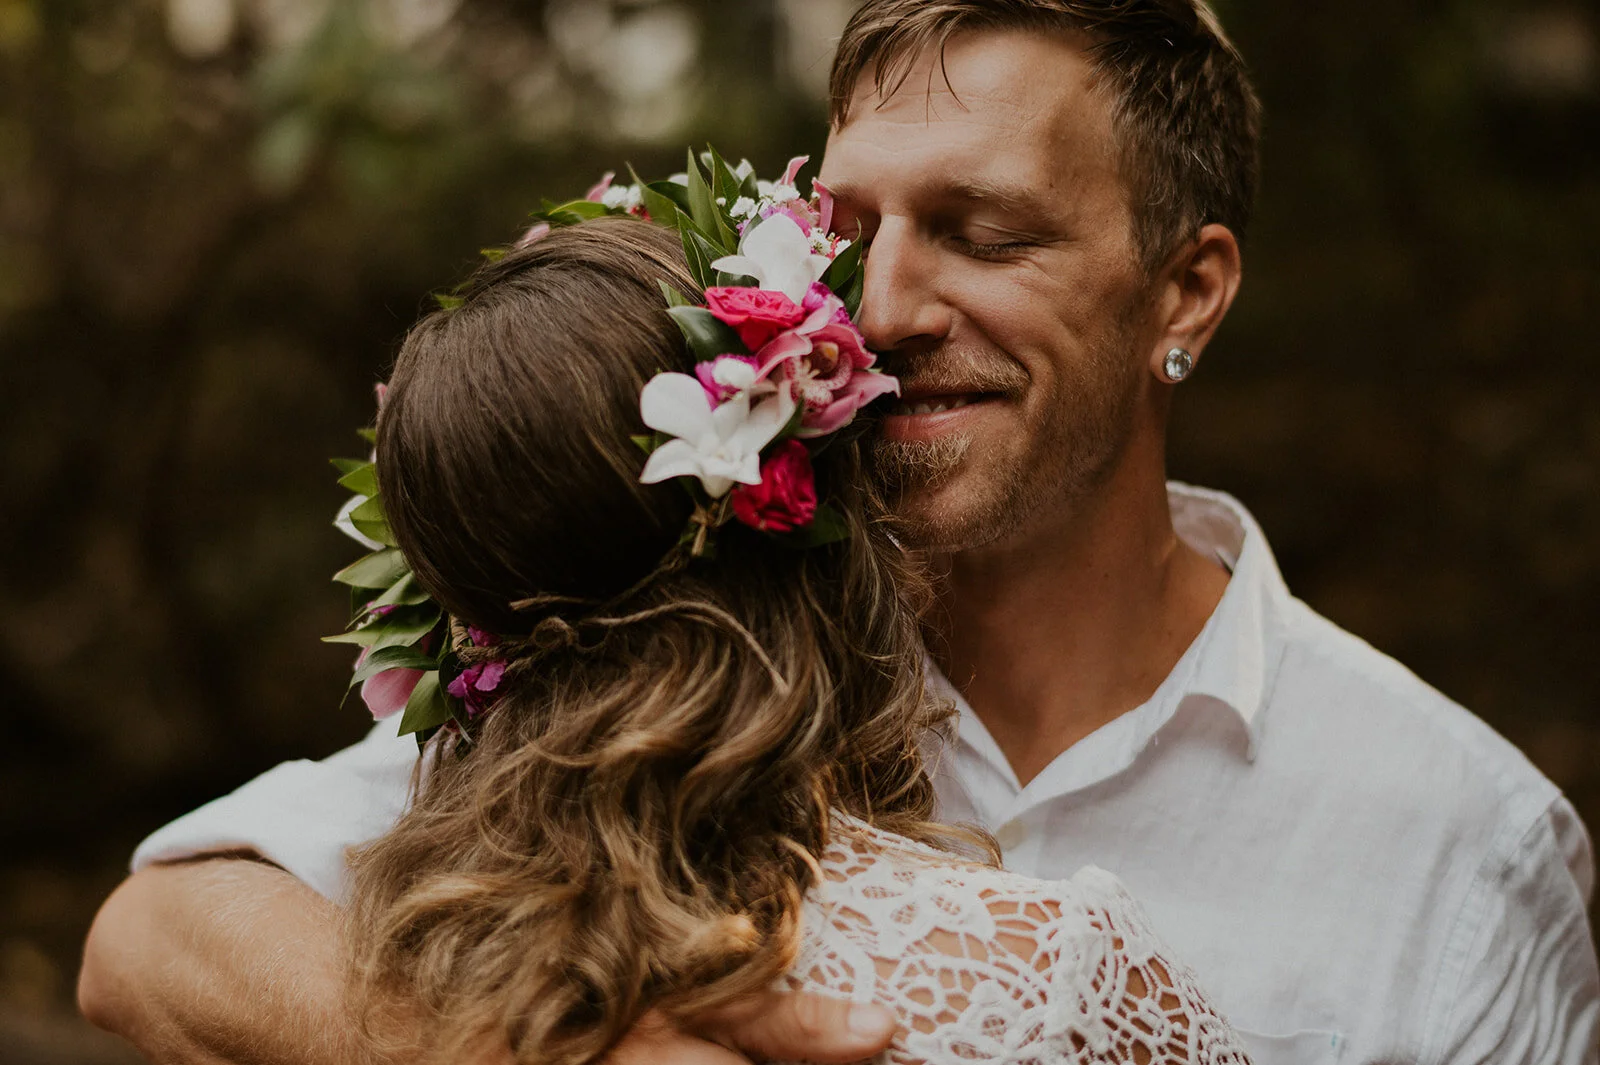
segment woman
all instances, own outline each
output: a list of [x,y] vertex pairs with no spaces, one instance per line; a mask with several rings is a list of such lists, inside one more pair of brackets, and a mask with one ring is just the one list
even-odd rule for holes
[[[817,489],[848,535],[818,547],[757,530],[758,519],[721,523],[708,550],[707,485],[641,482],[640,394],[657,373],[697,370],[662,290],[701,297],[673,233],[633,219],[601,219],[552,231],[482,268],[458,295],[458,305],[422,320],[402,349],[378,425],[377,468],[390,526],[419,582],[464,630],[468,676],[494,663],[493,706],[468,703],[468,732],[440,731],[410,811],[390,834],[357,854],[350,931],[354,993],[368,1021],[399,1003],[422,1004],[407,1026],[440,1062],[503,1038],[518,1062],[596,1062],[647,1011],[686,1017],[778,984],[881,1002],[900,1012],[903,1030],[887,1060],[1234,1062],[1245,1058],[1184,969],[1163,957],[1138,909],[1109,875],[1090,868],[1068,882],[1036,882],[998,870],[987,839],[937,824],[919,745],[946,715],[924,696],[918,614],[927,596],[862,468],[864,416],[807,453]],[[707,389],[760,387],[717,374],[700,374]],[[454,689],[472,698],[487,685],[457,680]]]

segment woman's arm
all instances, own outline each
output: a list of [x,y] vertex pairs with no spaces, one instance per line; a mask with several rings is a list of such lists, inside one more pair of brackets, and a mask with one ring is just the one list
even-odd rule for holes
[[[405,1061],[378,1062],[357,1038],[343,1007],[343,976],[337,912],[332,904],[283,870],[249,857],[217,857],[177,864],[151,866],[129,877],[103,905],[88,938],[78,987],[80,1009],[92,1023],[127,1039],[156,1065],[408,1065]],[[803,995],[772,995],[709,1019],[695,1035],[657,1024],[643,1025],[614,1052],[609,1065],[742,1065],[747,1059],[733,1047],[754,1057],[839,1062],[857,1061],[882,1049],[892,1036],[894,1020],[885,1010],[857,1011],[835,1000]],[[488,1053],[483,1065],[497,1065],[506,1059]]]

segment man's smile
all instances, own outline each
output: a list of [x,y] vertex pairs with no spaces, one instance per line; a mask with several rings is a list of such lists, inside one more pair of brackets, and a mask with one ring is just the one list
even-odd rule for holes
[[883,420],[882,430],[885,437],[892,440],[911,441],[929,439],[963,427],[970,421],[982,416],[985,409],[994,407],[1003,398],[1001,393],[973,391],[935,391],[909,389],[891,406]]

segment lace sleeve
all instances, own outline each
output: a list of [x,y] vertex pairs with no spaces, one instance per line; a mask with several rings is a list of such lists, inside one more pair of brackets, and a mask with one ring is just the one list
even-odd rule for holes
[[1227,1023],[1208,1005],[1191,972],[1167,956],[1137,904],[1111,875],[1091,866],[1067,881],[1039,881],[976,865],[870,829],[832,847],[823,862],[825,881],[814,893],[802,952],[791,972],[789,986],[886,1005],[902,1017],[901,1036],[879,1061],[896,1065],[955,1061],[1021,1065],[1133,1062],[1139,1065],[1239,1065],[1248,1061]]

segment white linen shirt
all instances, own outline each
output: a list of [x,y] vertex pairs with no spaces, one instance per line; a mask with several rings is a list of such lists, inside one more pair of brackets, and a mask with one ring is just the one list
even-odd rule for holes
[[[1236,500],[1175,483],[1169,488],[1175,526],[1185,542],[1233,571],[1225,594],[1200,635],[1150,700],[1076,743],[1023,788],[994,741],[960,695],[935,678],[959,709],[958,726],[935,749],[933,768],[943,819],[976,821],[995,831],[1009,868],[1041,878],[1065,878],[1091,862],[1117,874],[1147,909],[1156,927],[1243,1036],[1258,1065],[1342,1063],[1593,1065],[1600,1060],[1600,979],[1585,910],[1595,875],[1590,841],[1569,802],[1513,746],[1387,657],[1326,621],[1289,595],[1259,527]],[[336,901],[346,893],[344,848],[383,834],[405,807],[417,746],[389,719],[358,744],[321,762],[289,762],[156,832],[137,849],[133,866],[221,850],[252,849]]]

